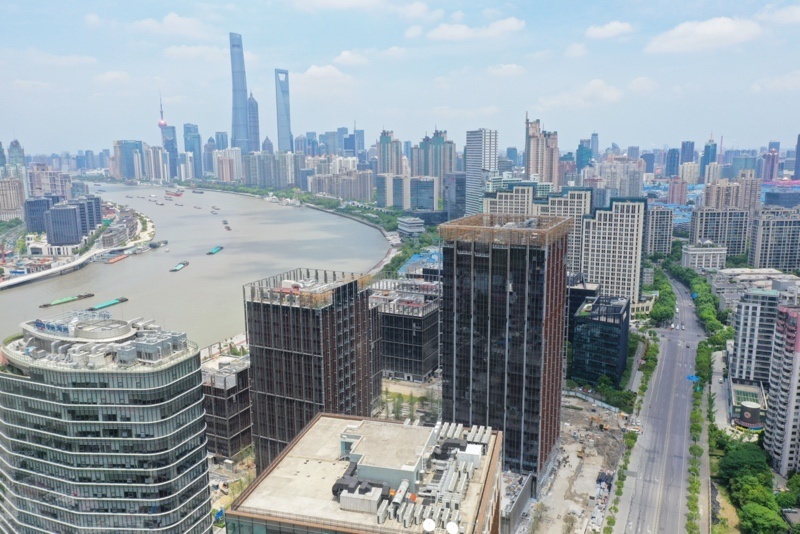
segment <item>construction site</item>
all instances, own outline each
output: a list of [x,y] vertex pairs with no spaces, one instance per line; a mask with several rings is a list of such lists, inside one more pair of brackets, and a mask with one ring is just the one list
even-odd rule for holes
[[623,453],[623,431],[629,424],[627,415],[604,408],[597,404],[577,397],[563,396],[562,403],[561,445],[556,474],[552,480],[552,485],[532,510],[531,532],[543,534],[556,533],[570,534],[599,532],[616,482],[616,470]]

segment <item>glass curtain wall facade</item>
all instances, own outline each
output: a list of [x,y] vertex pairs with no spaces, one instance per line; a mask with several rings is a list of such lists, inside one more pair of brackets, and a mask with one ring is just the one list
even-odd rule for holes
[[0,376],[0,532],[19,534],[33,534],[59,532],[92,532],[185,534],[210,532],[211,522],[199,349],[181,333],[150,330],[147,322],[128,322],[108,319],[107,312],[71,312],[72,316],[50,321],[35,320],[22,324],[23,334],[2,346],[4,366]]
[[248,98],[242,40],[242,35],[234,33],[229,33],[232,81],[232,114],[231,147],[239,147],[244,154],[250,151],[250,143],[248,137]]
[[457,423],[488,426],[503,430],[505,467],[520,473],[534,473],[538,484],[548,476],[554,462],[559,429],[562,368],[566,329],[566,256],[570,219],[558,217],[530,219],[523,216],[501,215],[475,215],[440,225],[443,260],[441,315],[441,349],[443,418]]
[[626,366],[629,332],[629,301],[624,298],[608,297],[588,298],[575,314],[572,353],[572,363],[568,377],[596,384],[603,374],[610,379],[614,387],[618,387]]
[[290,107],[289,78],[289,70],[275,69],[276,96],[278,144],[278,150],[285,152],[293,152],[293,138],[291,130]]

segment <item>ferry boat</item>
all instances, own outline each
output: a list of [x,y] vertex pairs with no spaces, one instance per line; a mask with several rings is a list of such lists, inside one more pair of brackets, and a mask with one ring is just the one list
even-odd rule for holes
[[89,308],[85,311],[96,311],[104,309],[115,305],[121,303],[127,302],[129,300],[123,296],[119,298],[113,299],[96,305]]
[[159,241],[154,241],[149,243],[149,247],[152,248],[159,248],[164,246],[168,244],[168,240],[161,240]]
[[183,192],[181,191],[166,191],[164,195],[176,197],[181,197],[183,194]]
[[210,213],[214,215],[216,215],[219,213],[216,211],[211,211]]
[[221,208],[217,206],[212,206],[212,209],[216,210],[220,210]]
[[43,304],[38,307],[42,308],[46,308],[75,301],[93,297],[95,295],[92,293],[85,294],[81,294],[81,295],[65,297],[57,299],[49,303]]
[[127,254],[120,254],[109,259],[104,263],[109,264],[113,264],[123,260],[129,257],[129,255]]
[[183,261],[175,265],[171,270],[170,268],[170,272],[177,272],[189,265],[189,261]]
[[208,254],[206,255],[212,255],[216,254],[222,250],[223,250],[224,247],[222,246],[216,246],[206,253]]
[[222,221],[223,225],[228,225],[228,220],[224,220]]
[[231,231],[231,227],[227,225],[225,227],[226,230]]
[[197,194],[204,194],[204,191],[195,189],[194,190],[193,188],[192,193]]

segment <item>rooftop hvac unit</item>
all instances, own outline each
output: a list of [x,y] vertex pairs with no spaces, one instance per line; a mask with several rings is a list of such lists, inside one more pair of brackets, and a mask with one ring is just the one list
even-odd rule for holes
[[433,519],[429,518],[427,518],[423,523],[423,532],[428,533],[432,533],[435,531],[436,527],[436,523]]

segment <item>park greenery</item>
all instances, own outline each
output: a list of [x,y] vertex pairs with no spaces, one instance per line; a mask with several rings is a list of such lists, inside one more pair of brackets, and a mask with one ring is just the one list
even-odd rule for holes
[[0,235],[21,226],[24,225],[24,221],[19,218],[14,218],[8,221],[0,221]]

